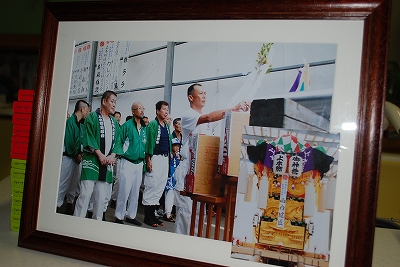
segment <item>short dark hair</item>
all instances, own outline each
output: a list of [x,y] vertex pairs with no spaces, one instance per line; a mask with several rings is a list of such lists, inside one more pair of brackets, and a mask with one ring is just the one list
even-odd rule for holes
[[131,120],[133,116],[132,115],[128,115],[126,118],[126,121],[130,120],[130,118]]
[[121,116],[122,116],[121,112],[117,111],[115,111],[113,115],[116,116],[114,115],[119,114]]
[[87,105],[87,107],[90,107],[90,104],[84,100],[78,100],[75,105],[74,112],[75,114],[78,111],[80,111],[78,110],[86,105]]
[[173,121],[173,125],[177,124],[180,120],[181,122],[181,118],[175,118]]
[[103,100],[107,100],[111,95],[115,95],[117,98],[117,95],[114,91],[108,90],[109,91],[105,91],[102,96],[101,101],[101,105],[103,101]]
[[197,86],[202,86],[201,84],[197,83],[193,84],[192,85],[188,87],[187,92],[187,96],[191,95],[195,89],[194,87]]
[[159,101],[156,103],[156,110],[161,110],[161,108],[163,105],[168,106],[169,106],[168,102],[167,102],[163,100]]

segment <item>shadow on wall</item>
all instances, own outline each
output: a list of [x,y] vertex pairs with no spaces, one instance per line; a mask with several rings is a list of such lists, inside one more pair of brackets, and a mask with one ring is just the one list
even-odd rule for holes
[[0,157],[0,180],[1,180],[6,177],[10,174],[11,163],[10,154],[11,143],[12,131],[12,121],[10,116],[3,116],[5,117],[0,117],[0,124],[2,129],[0,132],[0,152],[1,150]]
[[395,229],[400,229],[400,225],[397,223],[389,219],[381,218],[377,218],[376,221],[376,227],[382,228]]
[[388,64],[387,88],[386,95],[386,100],[396,105],[396,106],[400,106],[400,66],[398,62],[394,61],[389,61]]

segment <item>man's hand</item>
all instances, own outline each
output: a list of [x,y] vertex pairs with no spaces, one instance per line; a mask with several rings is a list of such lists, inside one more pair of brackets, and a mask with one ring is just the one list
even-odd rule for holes
[[82,154],[78,154],[75,159],[75,162],[79,165],[81,163],[82,159]]
[[146,167],[148,172],[152,172],[152,163],[151,159],[146,159]]
[[232,110],[233,111],[242,111],[247,112],[249,110],[250,106],[250,102],[248,101],[242,101],[236,105]]
[[115,158],[116,160],[115,155],[116,154],[111,154],[106,157],[107,165],[112,165],[112,167],[115,163]]
[[101,165],[109,165],[109,159],[99,150],[95,150],[94,152],[96,155]]

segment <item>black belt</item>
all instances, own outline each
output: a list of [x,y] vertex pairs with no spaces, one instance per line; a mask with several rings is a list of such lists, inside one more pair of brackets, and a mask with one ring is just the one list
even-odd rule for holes
[[73,156],[65,152],[63,152],[63,156],[67,156],[68,157],[73,158]]
[[138,164],[142,162],[143,160],[144,159],[135,160],[131,160],[125,157],[121,157],[128,161],[134,164]]
[[166,157],[170,156],[169,155],[169,153],[163,153],[159,154],[155,154],[153,155],[158,155]]

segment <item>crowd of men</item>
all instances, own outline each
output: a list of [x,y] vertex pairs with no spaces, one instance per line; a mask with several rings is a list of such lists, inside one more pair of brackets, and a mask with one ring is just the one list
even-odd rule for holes
[[[193,84],[186,90],[190,107],[180,117],[173,120],[174,132],[170,132],[169,102],[159,101],[155,104],[156,116],[154,120],[146,121],[145,108],[140,102],[134,102],[131,107],[132,116],[127,118],[125,123],[119,124],[121,113],[116,112],[117,94],[112,91],[107,91],[102,95],[100,108],[90,113],[90,104],[82,100],[77,101],[74,112],[66,122],[64,145],[57,203],[57,212],[82,217],[87,217],[99,220],[105,220],[105,212],[109,206],[115,207],[114,222],[122,225],[124,221],[139,226],[143,223],[136,219],[138,207],[140,188],[144,185],[142,200],[144,211],[144,223],[153,227],[163,226],[164,222],[157,215],[157,210],[164,199],[164,220],[175,222],[175,232],[188,235],[190,226],[192,203],[191,199],[179,193],[184,190],[185,178],[188,171],[189,145],[189,134],[205,133],[204,127],[207,123],[222,120],[223,113],[228,110],[237,111],[248,111],[250,104],[244,100],[231,109],[217,110],[203,115],[202,110],[206,102],[206,93],[201,84]],[[66,204],[66,210],[61,210],[62,204]],[[173,214],[173,206],[175,206],[175,218]]]

